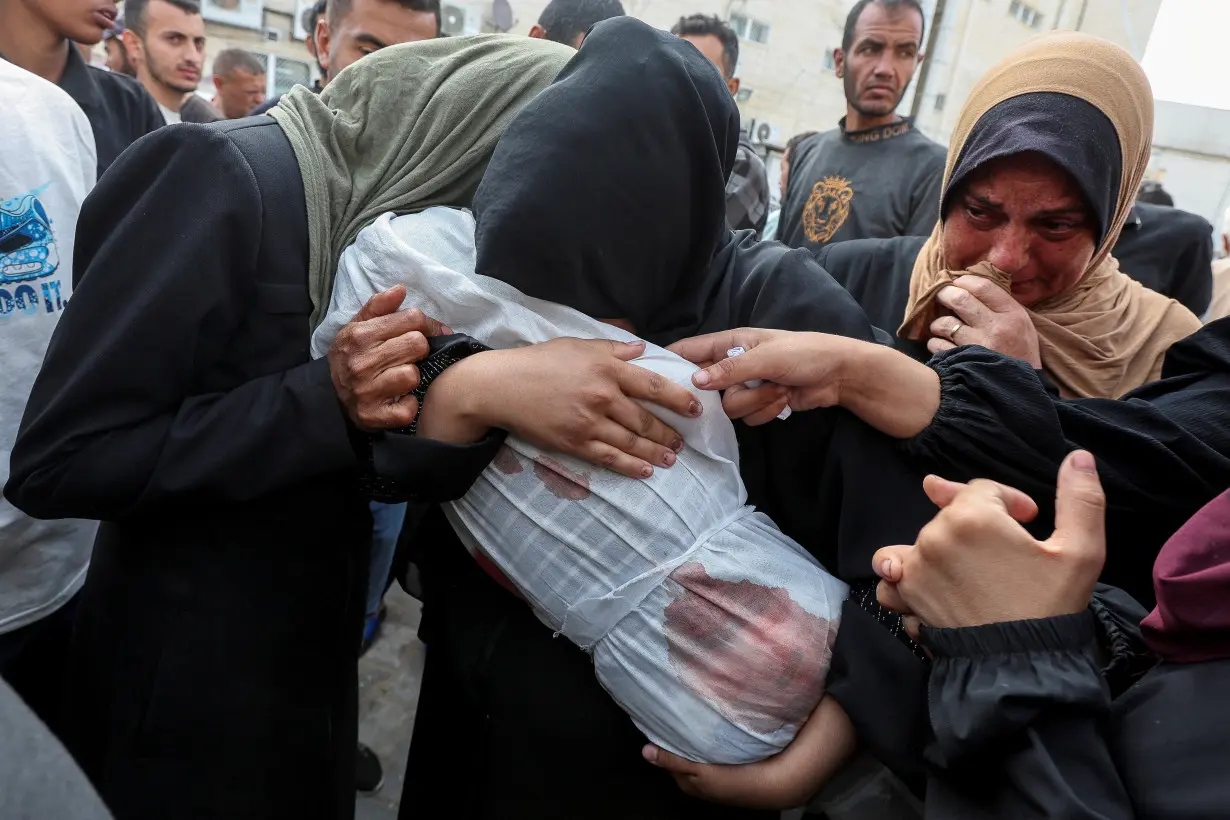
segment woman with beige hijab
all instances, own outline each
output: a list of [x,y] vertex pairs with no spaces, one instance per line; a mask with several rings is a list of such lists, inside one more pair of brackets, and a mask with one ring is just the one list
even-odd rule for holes
[[930,237],[840,243],[824,250],[818,261],[861,302],[875,325],[897,330],[899,348],[917,358],[957,346],[977,344],[1020,358],[1041,369],[1064,397],[1117,397],[1158,377],[1166,348],[1199,328],[1199,321],[1178,303],[1144,288],[1120,271],[1111,251],[1130,210],[1150,154],[1153,104],[1148,80],[1131,55],[1109,42],[1076,33],[1056,33],[1031,40],[990,71],[972,91],[952,134],[939,221]]

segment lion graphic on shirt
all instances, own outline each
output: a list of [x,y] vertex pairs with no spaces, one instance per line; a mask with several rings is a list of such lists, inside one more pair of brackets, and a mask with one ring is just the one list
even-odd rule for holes
[[839,176],[829,176],[815,183],[810,196],[803,210],[803,228],[807,240],[813,243],[824,244],[831,240],[847,219],[850,211],[850,204],[854,194],[850,180]]

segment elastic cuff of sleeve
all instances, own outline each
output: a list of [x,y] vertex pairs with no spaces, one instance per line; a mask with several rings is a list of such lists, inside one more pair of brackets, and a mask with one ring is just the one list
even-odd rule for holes
[[1080,613],[1050,618],[997,623],[973,627],[948,629],[921,627],[921,643],[937,657],[973,657],[1046,651],[1062,651],[1081,650],[1096,642],[1096,621],[1091,611],[1087,610]]

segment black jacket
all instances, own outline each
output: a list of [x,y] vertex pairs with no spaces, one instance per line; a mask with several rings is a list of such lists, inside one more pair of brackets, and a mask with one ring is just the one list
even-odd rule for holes
[[1112,252],[1122,271],[1151,289],[1177,300],[1199,317],[1208,309],[1212,294],[1212,226],[1202,217],[1171,207],[1142,203],[1136,203]]
[[[1059,465],[1070,450],[1084,447],[1095,454],[1108,499],[1108,538],[1116,546],[1108,556],[1103,579],[1145,602],[1152,602],[1151,570],[1156,553],[1167,538],[1202,506],[1230,485],[1230,431],[1221,408],[1230,406],[1230,321],[1215,322],[1174,345],[1167,354],[1161,380],[1139,388],[1121,399],[1056,400],[1041,375],[1025,363],[973,345],[931,358],[921,344],[895,339],[898,347],[921,361],[928,361],[941,377],[941,405],[933,423],[918,436],[900,445],[919,471],[934,471],[959,481],[985,476],[1030,493],[1043,509],[1033,528],[1038,535],[1050,535],[1055,477]],[[843,242],[821,249],[816,259],[859,300],[873,323],[894,331],[904,311],[910,271],[924,241],[923,237]]]
[[1120,694],[1148,660],[1139,641],[1138,623],[1145,611],[1114,592],[1095,597],[1094,608],[1079,615],[948,630],[924,630],[924,641],[934,654],[927,699],[933,736],[926,753],[930,769],[926,807],[927,818],[1057,818],[1076,820],[1126,820],[1130,818],[1211,818],[1226,816],[1230,801],[1230,749],[1224,741],[1230,721],[1230,700],[1224,696],[1230,660],[1188,664],[1161,663]]
[[67,64],[59,82],[60,87],[72,97],[82,109],[90,123],[95,137],[98,179],[102,178],[104,172],[127,147],[141,137],[165,125],[165,120],[152,97],[134,78],[87,65],[75,45],[69,43]]
[[353,814],[357,695],[356,665],[368,572],[369,514],[354,477],[375,452],[392,446],[408,472],[417,471],[426,501],[459,497],[495,453],[499,439],[459,448],[405,436],[368,439],[351,427],[336,397],[326,361],[309,359],[308,228],[302,184],[289,142],[271,119],[255,118],[206,126],[180,125],[160,131],[126,153],[86,201],[78,224],[75,293],[49,347],[13,452],[7,497],[35,517],[77,517],[103,520],[82,598],[72,658],[68,744],[118,818],[348,818]]

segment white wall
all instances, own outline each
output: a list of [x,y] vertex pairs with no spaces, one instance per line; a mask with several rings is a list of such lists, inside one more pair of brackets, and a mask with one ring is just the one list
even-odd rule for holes
[[1230,203],[1230,111],[1159,101],[1155,108],[1154,146],[1148,176],[1161,182],[1174,199],[1177,207],[1203,216],[1220,232],[1222,214]]

